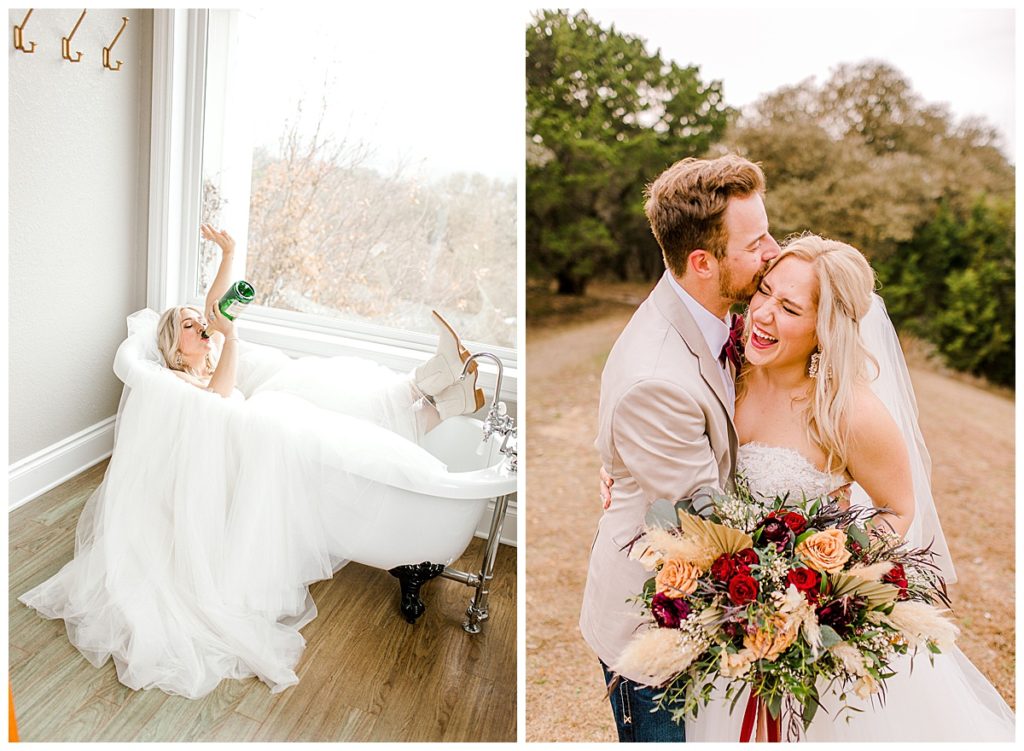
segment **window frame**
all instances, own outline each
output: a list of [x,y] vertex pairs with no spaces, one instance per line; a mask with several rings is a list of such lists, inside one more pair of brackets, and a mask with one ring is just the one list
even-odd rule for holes
[[[151,154],[147,290],[147,306],[159,312],[180,301],[190,304],[205,302],[195,292],[199,260],[199,227],[202,201],[204,116],[210,11],[203,9],[155,9],[153,27]],[[356,355],[370,358],[399,371],[410,370],[434,354],[436,336],[359,322],[328,319],[303,313],[252,305],[237,326],[247,341],[276,347],[292,355]],[[515,413],[518,383],[518,357],[515,349],[478,342],[464,342],[472,352],[487,351],[497,356],[503,364],[502,388],[498,398],[508,404],[511,413]],[[488,359],[479,360],[479,385],[494,392],[498,368]],[[517,330],[524,323],[517,315]],[[516,212],[522,221],[521,205]],[[521,185],[516,192],[521,202]]]

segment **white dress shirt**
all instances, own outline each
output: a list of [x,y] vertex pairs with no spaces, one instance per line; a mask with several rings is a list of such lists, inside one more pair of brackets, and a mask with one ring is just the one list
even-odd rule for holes
[[723,348],[729,339],[731,327],[731,314],[727,313],[724,320],[717,317],[685,291],[675,279],[673,275],[669,274],[668,278],[672,288],[676,292],[696,322],[713,356],[718,362],[720,372],[730,401],[726,406],[731,417],[734,415],[735,399],[735,382],[728,370],[728,365],[723,365],[718,359]]

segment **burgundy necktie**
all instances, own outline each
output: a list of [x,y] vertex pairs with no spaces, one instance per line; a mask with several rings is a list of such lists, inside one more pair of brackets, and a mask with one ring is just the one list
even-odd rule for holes
[[742,362],[742,357],[744,322],[743,316],[739,314],[734,314],[730,330],[729,337],[723,346],[718,360],[724,369],[727,360],[731,361],[736,371],[740,369]]

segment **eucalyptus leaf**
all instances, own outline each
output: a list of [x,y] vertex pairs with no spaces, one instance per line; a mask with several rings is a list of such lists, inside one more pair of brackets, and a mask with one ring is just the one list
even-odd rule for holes
[[655,592],[656,584],[656,577],[652,577],[645,582],[643,589],[643,596],[646,598],[652,598]]
[[818,533],[816,530],[810,529],[805,531],[795,538],[795,545],[799,545],[807,539],[813,535]]
[[867,547],[869,544],[869,540],[864,531],[855,525],[852,524],[847,527],[845,531],[848,537],[849,537],[863,547]]
[[818,707],[817,701],[813,698],[803,703],[802,712],[802,719],[805,729],[809,727],[816,714]]
[[823,649],[827,649],[842,641],[842,639],[834,629],[826,625],[822,625],[820,629]]

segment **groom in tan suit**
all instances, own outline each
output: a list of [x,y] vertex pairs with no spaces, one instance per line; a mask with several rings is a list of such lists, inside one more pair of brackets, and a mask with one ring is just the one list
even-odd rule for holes
[[601,519],[591,553],[580,621],[581,634],[602,662],[621,741],[685,741],[684,727],[671,721],[669,712],[650,713],[657,690],[634,682],[639,676],[622,675],[618,680],[611,671],[640,621],[640,608],[626,599],[639,594],[649,574],[622,549],[642,530],[647,512],[657,499],[674,501],[691,496],[701,487],[731,488],[737,444],[733,422],[735,365],[727,355],[731,324],[730,305],[750,300],[769,261],[780,252],[769,232],[763,200],[765,181],[760,167],[742,158],[731,154],[714,160],[685,159],[669,167],[649,187],[645,210],[667,266],[663,277],[626,326],[609,355],[602,375],[597,446],[604,467],[614,480],[611,505]]

